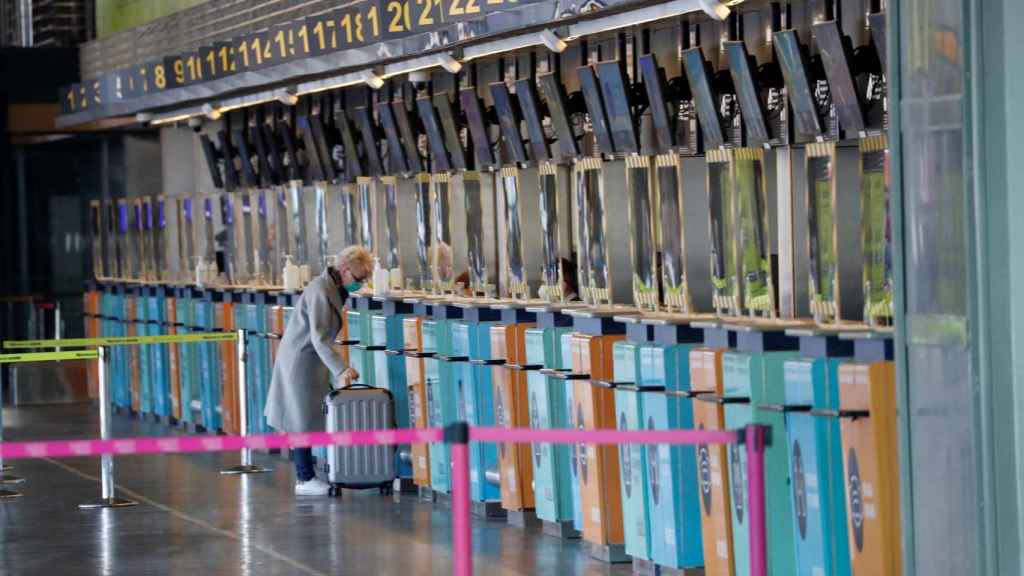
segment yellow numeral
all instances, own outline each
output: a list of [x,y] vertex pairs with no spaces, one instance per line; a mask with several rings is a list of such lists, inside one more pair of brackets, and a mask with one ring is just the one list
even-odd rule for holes
[[431,14],[434,4],[434,0],[416,0],[418,5],[425,5],[424,9],[421,12],[418,21],[418,25],[422,27],[430,26],[434,24],[434,20]]
[[180,58],[175,60],[173,65],[176,82],[179,86],[180,85],[184,84],[185,80],[184,61]]
[[303,24],[298,31],[298,35],[301,39],[303,44],[303,54],[309,54],[310,50],[309,40],[307,26],[306,24]]
[[[373,4],[369,9],[367,13],[367,20],[371,20],[371,28],[372,38],[377,39],[380,35],[380,29],[379,20],[377,12],[377,6]],[[362,41],[362,38],[359,39]]]
[[249,62],[248,45],[247,41],[243,40],[239,45],[237,50],[240,55],[242,59],[243,69],[249,69]]
[[391,21],[388,27],[388,31],[392,33],[400,33],[410,29],[409,8],[408,4],[395,0],[388,1],[387,12],[392,15]]
[[481,12],[480,8],[478,4],[477,5],[477,0],[467,0],[465,11],[465,14],[476,14]]
[[166,88],[166,73],[165,68],[163,64],[159,64],[154,67],[154,80],[155,84],[158,89],[162,90]]
[[315,34],[317,38],[317,42],[320,51],[324,51],[326,47],[324,31],[324,21],[320,21],[314,26],[313,30],[314,36]]
[[219,53],[222,65],[222,71],[235,71],[235,63],[230,60],[229,48],[226,46],[222,46]]
[[452,0],[449,9],[449,14],[454,16],[461,15],[465,14],[465,10],[460,4],[460,0]]

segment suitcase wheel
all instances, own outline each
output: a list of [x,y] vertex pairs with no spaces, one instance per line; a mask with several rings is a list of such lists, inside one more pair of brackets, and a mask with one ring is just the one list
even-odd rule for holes
[[331,484],[329,490],[328,495],[332,497],[340,497],[342,493],[341,487],[336,484]]

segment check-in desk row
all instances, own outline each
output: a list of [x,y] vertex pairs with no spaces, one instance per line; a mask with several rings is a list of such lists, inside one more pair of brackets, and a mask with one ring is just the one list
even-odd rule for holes
[[[182,286],[106,283],[89,286],[85,293],[86,335],[90,337],[133,336],[247,330],[246,376],[250,434],[270,431],[262,415],[269,387],[274,356],[293,304],[294,295],[268,292],[201,289]],[[117,408],[144,416],[151,416],[198,430],[239,433],[239,387],[242,381],[238,373],[236,342],[193,343],[111,347],[110,356],[111,398]],[[93,381],[98,376],[93,370],[89,376]]]
[[[899,554],[894,381],[891,342],[888,334],[796,330],[715,322],[689,323],[549,305],[518,305],[421,297],[404,300],[412,309],[401,317],[401,343],[387,343],[383,352],[404,357],[409,422],[415,426],[443,426],[460,419],[482,426],[598,429],[736,429],[752,423],[767,425],[771,439],[766,459],[770,570],[772,574],[897,573]],[[707,574],[747,574],[749,558],[746,460],[744,447],[491,445],[472,444],[470,467],[472,507],[480,517],[504,517],[526,527],[535,517],[545,532],[558,537],[584,537],[596,557],[673,569],[704,567]],[[442,495],[450,492],[450,460],[445,445],[412,446],[408,458],[416,485]]]

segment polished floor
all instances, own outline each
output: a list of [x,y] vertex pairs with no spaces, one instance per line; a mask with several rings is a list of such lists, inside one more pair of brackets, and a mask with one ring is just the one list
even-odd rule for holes
[[[0,575],[140,575],[157,574],[200,575],[328,575],[451,574],[449,511],[411,496],[382,497],[376,491],[348,492],[341,499],[294,497],[289,463],[274,456],[257,456],[257,462],[274,468],[274,473],[244,477],[221,476],[220,469],[237,463],[237,453],[118,457],[115,470],[119,495],[139,501],[135,508],[81,511],[77,504],[99,497],[98,458],[12,461],[15,473],[28,481],[15,487],[24,497],[0,503]],[[630,574],[629,566],[610,567],[591,559],[580,542],[564,542],[500,523],[476,521],[473,529],[475,573],[487,576],[538,574],[577,575]],[[97,408],[92,404],[4,408],[5,438],[13,440],[93,437],[98,429]],[[114,417],[115,436],[169,434],[169,428],[127,417]]]

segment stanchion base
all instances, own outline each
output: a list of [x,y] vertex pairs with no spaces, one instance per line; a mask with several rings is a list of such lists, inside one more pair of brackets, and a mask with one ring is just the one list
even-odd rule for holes
[[539,529],[542,527],[541,522],[536,516],[534,510],[527,509],[525,510],[516,510],[508,511],[507,516],[507,522],[509,526],[525,529]]
[[622,544],[597,544],[586,542],[586,547],[589,548],[589,552],[591,557],[605,563],[611,564],[622,563],[631,563],[632,557],[626,554]]
[[562,521],[558,522],[542,521],[542,532],[544,535],[551,536],[562,539],[579,539],[581,536],[580,532],[574,528],[572,521]]
[[22,496],[22,494],[18,492],[12,490],[4,489],[0,489],[0,500],[8,500],[18,498]]
[[5,474],[0,474],[0,484],[8,485],[11,484],[20,484],[25,482],[24,478],[17,476]]
[[475,501],[471,502],[472,515],[478,518],[489,519],[505,519],[507,516],[507,511],[501,507],[500,501]]
[[138,503],[134,501],[121,498],[114,497],[112,498],[100,499],[100,500],[93,502],[79,504],[80,509],[118,508],[136,506]]
[[269,473],[274,471],[271,469],[253,465],[241,465],[219,471],[223,475],[241,475],[248,474]]

